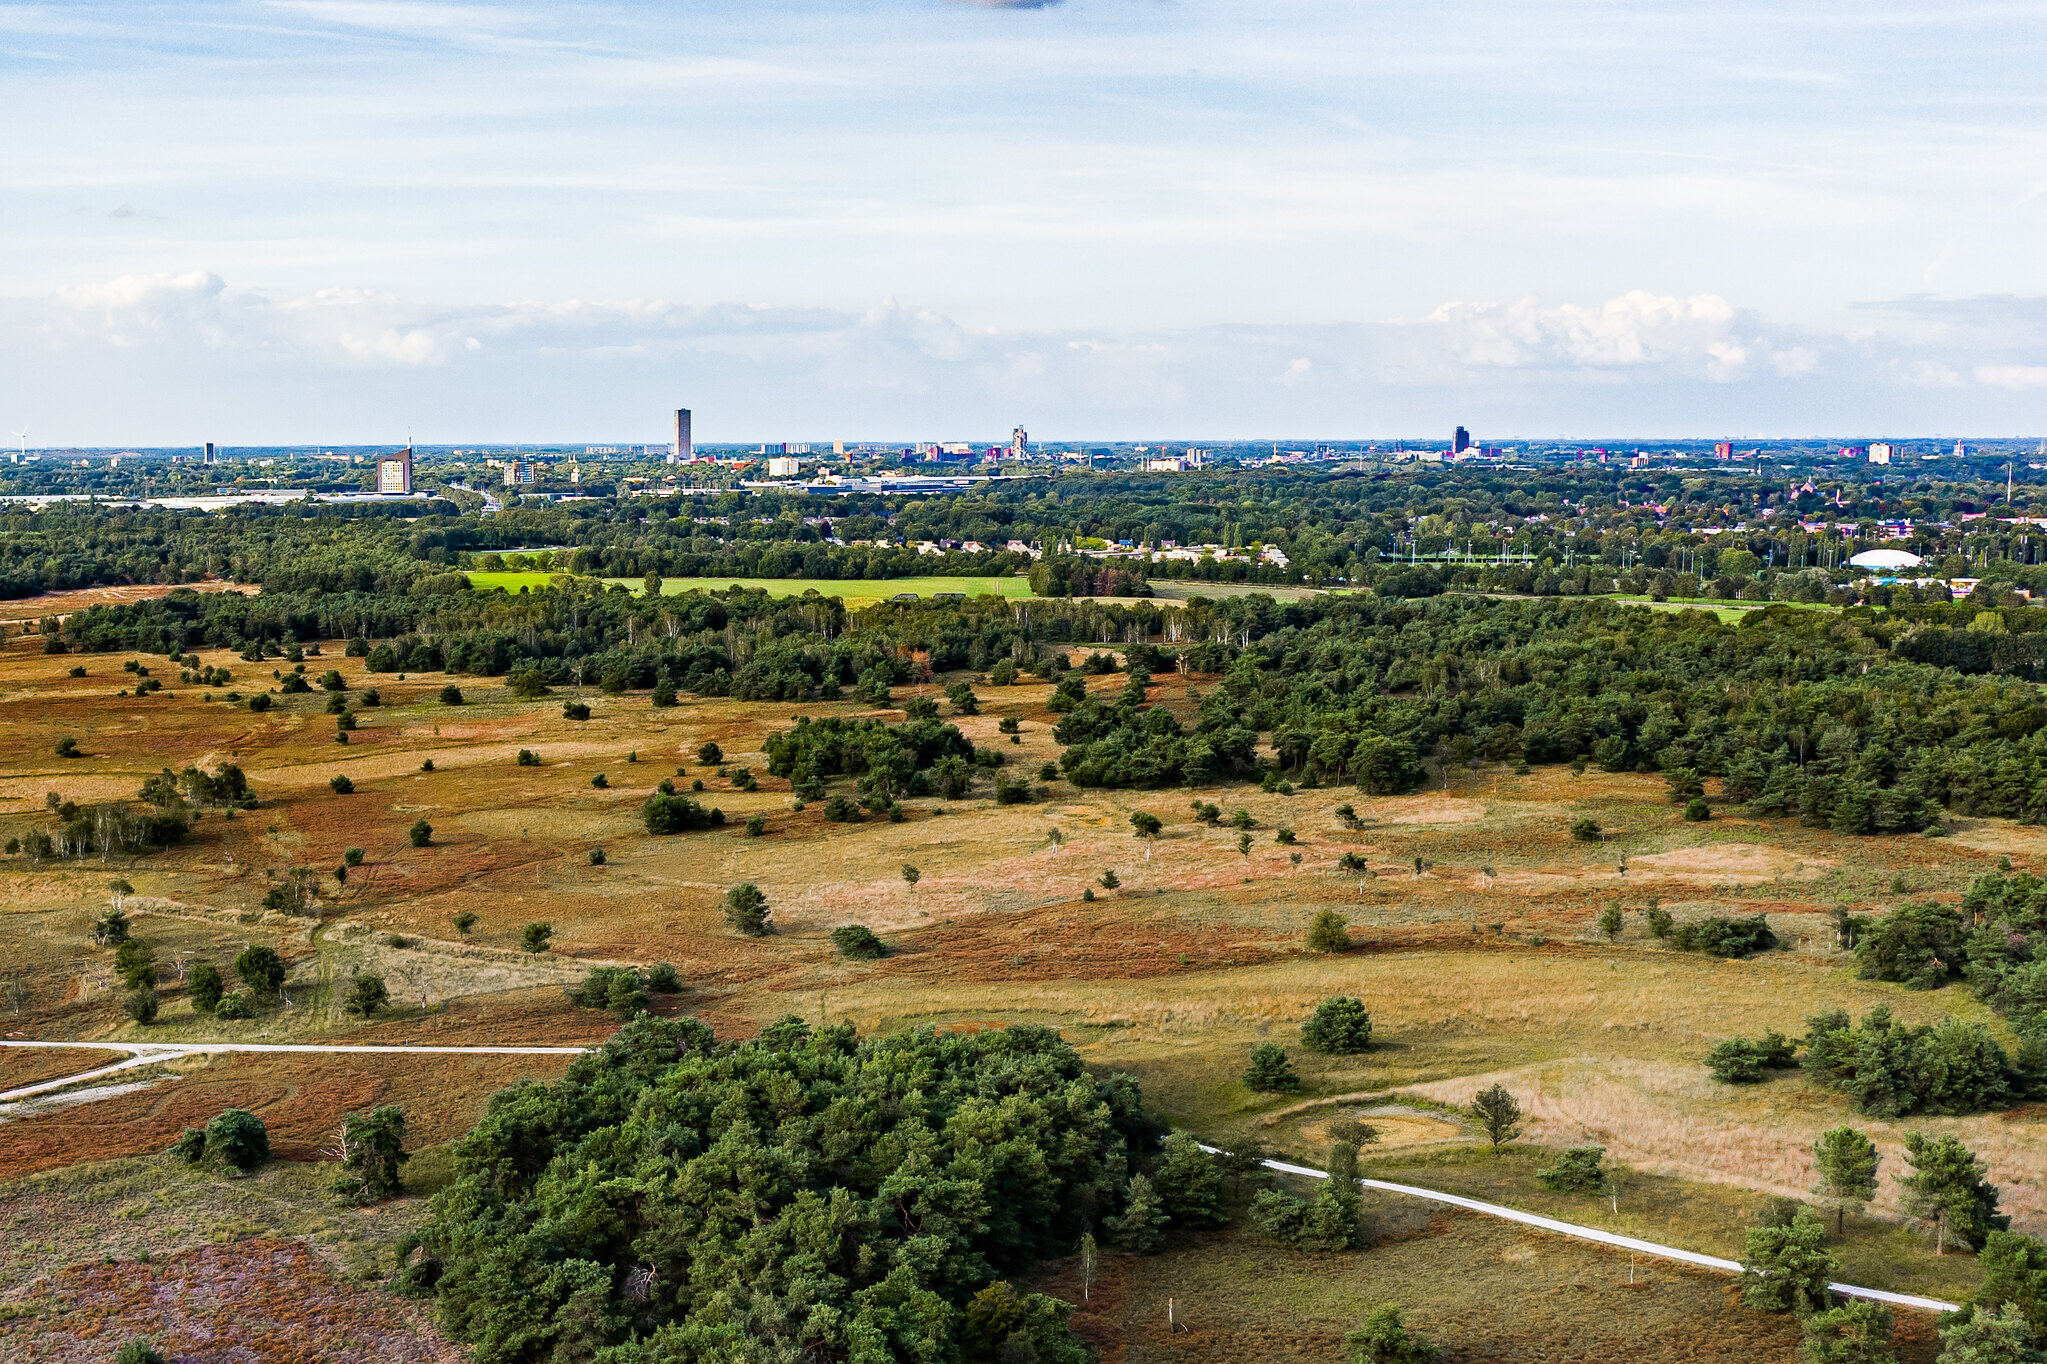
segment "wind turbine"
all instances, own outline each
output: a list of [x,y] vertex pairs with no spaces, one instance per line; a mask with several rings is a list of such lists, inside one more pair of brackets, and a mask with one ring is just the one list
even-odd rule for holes
[[20,453],[22,458],[25,459],[26,451],[25,439],[29,429],[25,426],[23,430],[17,431],[12,433],[21,443]]

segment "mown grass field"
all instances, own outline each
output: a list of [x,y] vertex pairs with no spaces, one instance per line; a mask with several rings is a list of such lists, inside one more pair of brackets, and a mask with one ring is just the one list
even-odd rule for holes
[[[1917,993],[1856,980],[1825,919],[1838,902],[1876,911],[1909,899],[1948,899],[2007,855],[2020,869],[2047,866],[2047,830],[1957,817],[1953,837],[1858,840],[1719,808],[1707,824],[1686,824],[1651,775],[1454,769],[1414,796],[1370,799],[1353,790],[1102,792],[1042,781],[1031,804],[996,806],[985,778],[965,800],[912,799],[904,822],[829,823],[765,771],[764,740],[802,715],[881,715],[852,702],[788,704],[583,693],[591,719],[565,719],[559,696],[514,700],[499,679],[459,678],[467,705],[440,704],[444,676],[373,676],[331,644],[307,664],[383,694],[342,747],[319,694],[281,696],[260,716],[181,683],[161,658],[137,658],[168,683],[157,696],[124,696],[123,655],[48,656],[15,635],[0,647],[0,835],[41,827],[49,791],[79,802],[129,797],[158,768],[240,763],[263,801],[256,811],[205,814],[183,847],[123,864],[0,862],[6,1028],[29,1037],[593,1041],[616,1025],[559,992],[596,962],[676,963],[687,992],[663,1003],[738,1037],[787,1012],[879,1029],[1041,1022],[1062,1028],[1092,1064],[1136,1074],[1150,1103],[1174,1123],[1222,1140],[1253,1133],[1294,1156],[1322,1159],[1321,1123],[1344,1109],[1393,1109],[1371,1161],[1406,1178],[1728,1255],[1766,1196],[1805,1193],[1812,1136],[1845,1120],[1869,1130],[1884,1153],[1884,1194],[1839,1249],[1862,1282],[1952,1297],[1968,1290],[1974,1259],[1942,1257],[1899,1219],[1891,1176],[1905,1130],[1953,1131],[1984,1157],[2020,1230],[2047,1231],[2047,1115],[2032,1110],[1898,1125],[1863,1119],[1795,1073],[1740,1090],[1712,1083],[1699,1058],[1721,1036],[1799,1029],[1808,1012],[1886,1004],[1905,1021],[1988,1016],[1962,988]],[[1457,1220],[1442,1232],[1410,1228],[1357,1257],[1294,1257],[1236,1235],[1120,1266],[1122,1306],[1097,1313],[1127,1359],[1324,1358],[1365,1307],[1397,1299],[1456,1343],[1453,1359],[1612,1359],[1622,1337],[1692,1342],[1659,1358],[1790,1358],[1782,1326],[1728,1306],[1724,1284],[1657,1270],[1653,1288],[1625,1289],[1626,1259]],[[91,1103],[0,1122],[15,1162],[0,1179],[112,1157],[149,1161],[186,1123],[236,1101],[266,1117],[286,1158],[273,1186],[305,1216],[342,1217],[320,1198],[319,1154],[341,1114],[377,1101],[402,1104],[420,1142],[445,1143],[500,1085],[557,1071],[553,1059],[376,1058],[223,1061]],[[262,941],[290,959],[289,1005],[239,1024],[197,1016],[176,983],[175,968]],[[146,1032],[123,1015],[108,952],[89,940],[114,876],[129,881],[135,929],[167,967],[162,1016]],[[982,713],[952,720],[1027,774],[1058,755],[1046,685],[976,685]],[[1765,912],[1788,949],[1736,963],[1674,953],[1645,935],[1642,912],[1653,898],[1680,919]],[[1552,1148],[1594,1140],[1641,1175],[1619,1206],[1548,1204],[1532,1177]],[[1468,1157],[1469,1133],[1427,1116],[1497,1078],[1522,1097],[1527,1151],[1495,1163]],[[1321,997],[1360,996],[1375,1017],[1375,1049],[1355,1058],[1303,1053],[1298,1029]],[[726,828],[665,838],[645,833],[638,806],[663,777],[725,811]],[[1299,1096],[1253,1096],[1238,1080],[1252,1046],[1284,1045],[1304,1078]],[[726,928],[718,897],[741,879],[765,890],[778,931],[754,940]],[[0,1258],[0,1302],[13,1302],[84,1244],[54,1237],[54,1249]],[[357,968],[386,976],[396,1007],[368,1026],[339,1012],[338,991]],[[1241,1322],[1201,1318],[1193,1339],[1155,1329],[1161,1297],[1242,1302]],[[322,921],[265,912],[264,893],[295,866],[319,876]],[[1303,950],[1305,925],[1324,906],[1351,921],[1352,950],[1327,958]],[[892,948],[879,963],[841,962],[828,931],[849,921],[870,925]],[[1253,844],[1192,819],[1191,796],[1248,813]],[[51,1184],[0,1183],[0,1212],[44,1216]],[[202,650],[245,693],[274,686],[273,668]],[[1161,677],[1152,696],[1188,719],[1207,678]],[[1611,899],[1628,911],[1619,943],[1599,939],[1591,922]],[[521,952],[522,927],[552,923],[552,951]],[[1136,809],[1165,821],[1156,844],[1131,837]],[[1605,844],[1572,842],[1578,817],[1600,821]],[[309,1234],[281,1215],[249,1219],[285,1238]],[[366,852],[345,884],[331,876],[348,847]],[[725,773],[694,756],[707,739],[724,748]],[[424,817],[434,838],[413,848],[405,830]],[[1372,875],[1345,872],[1344,854],[1364,856]],[[68,734],[86,756],[54,756]],[[1513,1304],[1488,1325],[1487,1300]]]
[[[949,577],[927,576],[880,580],[846,580],[735,578],[668,578],[663,580],[662,595],[678,595],[692,591],[724,591],[734,587],[765,591],[777,597],[801,596],[810,591],[847,600],[849,605],[864,605],[903,593],[913,593],[922,598],[949,592],[1027,599],[1031,594],[1027,578],[1011,576]],[[543,589],[560,574],[529,571],[468,572],[467,576],[475,588],[511,591]],[[607,586],[625,586],[638,596],[645,590],[641,579],[611,578],[599,580]]]

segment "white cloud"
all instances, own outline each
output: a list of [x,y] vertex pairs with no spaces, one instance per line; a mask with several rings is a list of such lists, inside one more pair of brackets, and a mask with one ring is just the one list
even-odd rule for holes
[[2009,365],[1978,366],[1974,371],[1975,380],[1981,384],[2019,391],[2025,391],[2047,388],[2047,366]]

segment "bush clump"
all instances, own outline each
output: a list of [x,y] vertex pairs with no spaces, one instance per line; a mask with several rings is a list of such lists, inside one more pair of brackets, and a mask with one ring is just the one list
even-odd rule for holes
[[880,939],[865,925],[846,925],[833,930],[830,937],[839,956],[852,960],[879,960],[887,955],[887,949]]
[[1336,996],[1323,999],[1302,1029],[1302,1046],[1308,1050],[1326,1054],[1354,1054],[1366,1051],[1371,1042],[1372,1019],[1360,1000],[1353,997]]

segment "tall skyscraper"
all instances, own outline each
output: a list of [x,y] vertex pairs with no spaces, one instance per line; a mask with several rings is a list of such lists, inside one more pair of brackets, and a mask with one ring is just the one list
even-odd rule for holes
[[203,464],[213,466],[216,462],[216,447],[214,442],[208,440],[204,445]]
[[1454,430],[1451,453],[1460,454],[1471,448],[1471,441],[1467,429],[1458,425]]
[[675,423],[672,458],[673,462],[682,462],[693,458],[693,446],[691,420],[691,411],[687,409],[678,409],[675,413]]
[[1020,423],[1013,431],[1011,441],[1011,454],[1015,457],[1020,459],[1024,457],[1027,451],[1028,439],[1028,434],[1025,428]]

